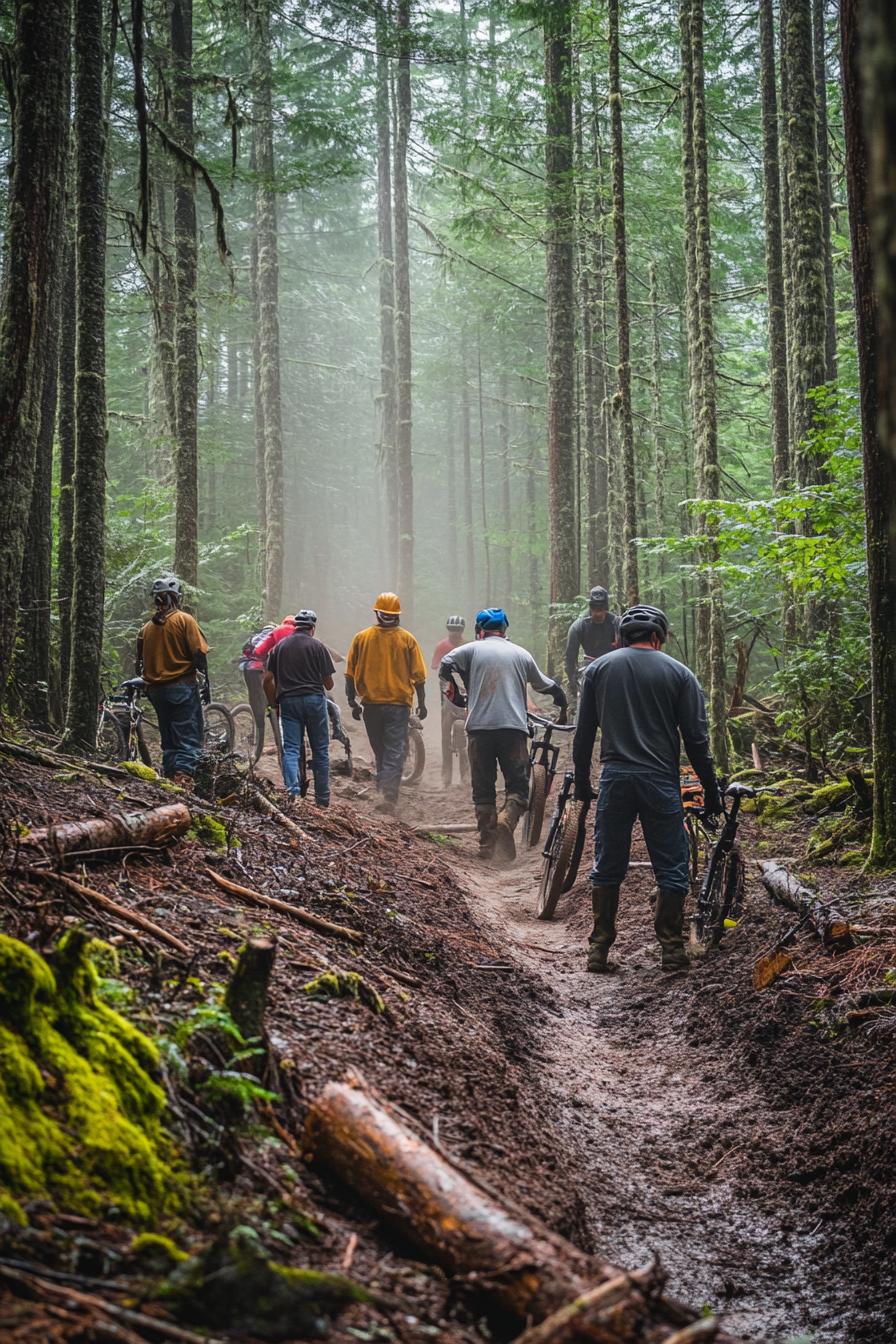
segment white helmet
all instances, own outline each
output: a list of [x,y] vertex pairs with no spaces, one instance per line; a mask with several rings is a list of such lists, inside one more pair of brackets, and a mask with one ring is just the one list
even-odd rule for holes
[[456,615],[451,615],[446,622],[446,628],[449,630],[458,629],[463,630],[465,627],[465,620],[462,616]]

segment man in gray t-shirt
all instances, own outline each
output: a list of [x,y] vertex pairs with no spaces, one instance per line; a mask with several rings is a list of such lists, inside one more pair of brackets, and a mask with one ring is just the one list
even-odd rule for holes
[[[477,617],[478,640],[455,649],[441,661],[439,677],[450,682],[456,673],[463,682],[468,696],[467,730],[473,800],[478,824],[481,857],[512,861],[516,855],[513,831],[528,805],[528,764],[527,685],[551,695],[565,723],[566,695],[558,684],[545,676],[525,649],[506,641],[507,617],[503,609],[491,608],[480,612]],[[499,815],[496,806],[497,771],[499,764],[505,782],[505,804]]]

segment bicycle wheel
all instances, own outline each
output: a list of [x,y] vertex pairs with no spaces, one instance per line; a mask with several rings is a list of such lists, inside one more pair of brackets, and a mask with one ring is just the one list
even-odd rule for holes
[[579,868],[587,837],[587,827],[586,823],[588,810],[586,805],[582,804],[577,825],[576,838],[566,878],[562,889],[564,893],[568,892],[574,885],[578,875]]
[[254,713],[248,702],[235,706],[230,712],[234,727],[234,744],[233,749],[236,763],[239,769],[248,769],[257,762],[261,753],[263,738],[259,733]]
[[341,773],[349,779],[353,779],[353,759],[351,743],[347,735],[346,735],[342,744],[345,752],[345,761],[341,765]]
[[421,730],[411,727],[408,733],[407,747],[402,777],[402,784],[412,784],[418,782],[423,773],[425,765],[425,749]]
[[717,848],[710,859],[711,870],[705,896],[698,897],[697,910],[691,920],[690,929],[690,944],[693,954],[702,957],[710,946],[714,946],[718,941],[717,930],[724,927],[724,917],[722,913],[728,874],[728,856],[719,855]]
[[203,749],[206,754],[225,755],[234,751],[235,727],[230,711],[223,704],[213,702],[203,707],[204,733]]
[[547,794],[547,768],[543,765],[537,764],[532,767],[530,774],[529,808],[524,818],[523,831],[523,839],[528,848],[535,848],[539,844],[542,834]]
[[452,726],[452,735],[451,742],[453,752],[457,753],[460,777],[462,781],[467,781],[470,771],[467,744],[467,737],[463,720],[457,720]]
[[713,927],[713,946],[718,945],[726,931],[726,921],[731,920],[737,921],[742,912],[745,884],[745,865],[739,841],[736,841],[727,859],[721,905],[718,918]]
[[117,717],[110,711],[104,708],[100,714],[97,733],[96,756],[98,760],[106,764],[119,763],[127,759],[127,740]]
[[581,824],[584,804],[570,798],[558,823],[549,857],[545,858],[539,889],[536,911],[536,916],[540,921],[552,918],[561,894],[568,889],[566,885],[577,847],[580,857],[582,842],[580,835],[584,830]]
[[699,871],[699,846],[695,822],[690,815],[686,814],[684,823],[688,838],[690,879],[692,884],[696,883]]

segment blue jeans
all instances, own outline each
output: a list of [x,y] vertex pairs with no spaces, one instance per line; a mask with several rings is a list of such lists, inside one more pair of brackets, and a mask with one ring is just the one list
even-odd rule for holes
[[658,887],[685,893],[689,890],[689,853],[679,781],[659,773],[608,763],[601,771],[594,832],[595,846],[595,864],[590,876],[591,885],[606,887],[617,886],[623,881],[629,864],[632,832],[635,820],[639,818]]
[[326,807],[330,800],[329,721],[326,696],[322,693],[286,697],[280,703],[280,724],[283,748],[282,772],[287,790],[294,797],[300,796],[299,771],[299,759],[304,733],[307,733],[312,758],[311,767],[314,779],[315,802]]
[[364,722],[368,737],[376,762],[376,786],[389,802],[395,802],[398,796],[407,748],[408,729],[411,710],[406,706],[379,704],[365,704],[363,708]]
[[194,683],[178,682],[146,692],[157,716],[163,755],[163,774],[170,779],[177,770],[193,776],[202,750],[204,735],[204,720],[198,685]]

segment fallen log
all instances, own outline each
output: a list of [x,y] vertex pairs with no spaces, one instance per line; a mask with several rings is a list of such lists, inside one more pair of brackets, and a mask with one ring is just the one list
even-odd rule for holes
[[[306,1120],[302,1146],[309,1158],[329,1167],[397,1229],[450,1275],[466,1278],[468,1283],[487,1294],[496,1310],[539,1322],[587,1295],[597,1282],[609,1291],[609,1281],[623,1280],[637,1286],[637,1276],[623,1275],[616,1266],[585,1253],[527,1215],[509,1211],[487,1194],[359,1087],[330,1082],[313,1102]],[[650,1338],[660,1342],[670,1333],[699,1320],[698,1314],[669,1299],[642,1292],[651,1329]],[[633,1336],[612,1330],[612,1321],[601,1323],[602,1333],[581,1331],[592,1339],[614,1341]]]
[[258,787],[247,785],[248,789],[254,797],[257,805],[262,811],[305,842],[308,842],[310,838],[306,832],[277,808],[263,793]]
[[55,770],[64,769],[85,770],[101,774],[108,777],[128,780],[132,778],[129,772],[119,767],[106,765],[88,758],[73,757],[54,752],[40,751],[22,746],[0,738],[0,754],[4,753],[32,764],[38,764]]
[[140,812],[109,817],[70,822],[34,830],[22,838],[22,845],[44,844],[58,854],[127,847],[131,843],[140,846],[162,846],[184,834],[189,830],[192,818],[189,808],[181,802]]
[[113,901],[104,894],[63,875],[36,868],[27,868],[22,873],[30,880],[37,880],[79,896],[96,906],[113,914],[119,919],[140,929],[157,940],[171,947],[183,956],[190,957],[190,949],[181,941],[151,921]]
[[219,886],[232,894],[239,895],[251,902],[274,909],[291,916],[301,923],[323,933],[356,942],[363,942],[363,935],[360,931],[337,925],[279,899],[270,897],[232,882],[206,867],[205,872]]
[[856,945],[849,920],[831,903],[803,886],[785,868],[774,862],[766,861],[761,863],[762,873],[761,881],[773,900],[806,918],[818,934],[825,948],[831,951],[848,951]]

